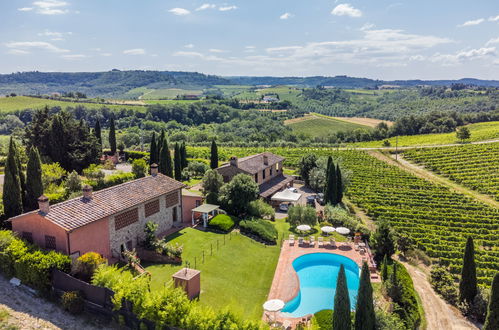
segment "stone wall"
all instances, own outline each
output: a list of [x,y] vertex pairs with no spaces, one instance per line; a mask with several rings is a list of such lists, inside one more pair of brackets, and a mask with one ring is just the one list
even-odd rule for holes
[[[109,229],[111,253],[113,257],[119,258],[121,253],[121,245],[131,242],[131,248],[136,248],[140,242],[144,240],[144,226],[149,221],[153,221],[159,225],[156,233],[162,233],[173,227],[173,209],[177,207],[177,222],[174,224],[180,224],[182,219],[181,198],[181,192],[180,188],[177,192],[178,196],[178,203],[171,207],[166,208],[166,203],[165,196],[171,194],[171,192],[163,195],[157,198],[154,198],[136,206],[123,211],[116,215],[118,215],[138,207],[138,221],[118,230],[115,229],[115,215],[111,216],[109,220]],[[158,212],[146,218],[145,215],[145,205],[146,203],[159,199],[160,208]]]

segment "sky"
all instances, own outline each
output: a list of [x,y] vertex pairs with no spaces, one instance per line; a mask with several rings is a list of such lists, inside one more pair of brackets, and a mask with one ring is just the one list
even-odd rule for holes
[[486,79],[499,79],[499,0],[489,0],[276,0],[178,1],[172,0],[8,0],[0,3],[0,73],[24,71],[104,71],[114,69],[193,71],[226,76],[283,76],[344,75],[388,80],[397,79],[457,79],[467,77]]

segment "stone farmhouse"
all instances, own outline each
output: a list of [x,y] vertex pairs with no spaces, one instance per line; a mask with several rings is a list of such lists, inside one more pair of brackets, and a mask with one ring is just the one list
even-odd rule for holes
[[240,173],[246,174],[252,176],[260,188],[260,196],[267,200],[274,194],[277,192],[293,185],[294,178],[283,174],[283,163],[285,159],[282,157],[269,152],[264,152],[259,154],[253,155],[238,159],[237,157],[231,157],[229,163],[224,164],[216,169],[223,177],[224,182],[228,182],[236,175]]
[[88,186],[83,187],[83,196],[53,205],[49,205],[48,197],[43,196],[39,198],[39,209],[11,218],[12,230],[27,240],[43,248],[56,250],[69,255],[76,257],[90,251],[99,253],[111,261],[115,261],[121,257],[121,253],[126,249],[134,249],[144,238],[144,226],[150,220],[160,225],[157,232],[161,235],[182,222],[182,200],[181,191],[185,185],[169,177],[158,173],[157,167],[154,163],[151,167],[151,175],[95,192]]

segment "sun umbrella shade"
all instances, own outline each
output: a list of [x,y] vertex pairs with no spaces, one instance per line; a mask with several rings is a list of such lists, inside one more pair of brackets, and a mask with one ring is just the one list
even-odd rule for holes
[[337,229],[336,227],[336,232],[340,233],[338,234],[346,235],[350,233],[350,230],[348,228],[342,227],[338,227]]
[[275,312],[279,311],[283,309],[285,304],[284,303],[282,300],[278,299],[271,299],[273,300],[266,301],[263,305],[264,310],[270,312]]
[[325,227],[321,227],[321,231],[325,233],[330,233],[335,231],[336,229],[334,227],[330,226],[323,226]]
[[312,228],[308,225],[300,225],[296,227],[299,231],[307,231],[311,229]]

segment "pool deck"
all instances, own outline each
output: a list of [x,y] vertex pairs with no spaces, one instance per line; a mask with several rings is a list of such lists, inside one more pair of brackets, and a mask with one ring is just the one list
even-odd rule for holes
[[[280,299],[286,303],[295,297],[299,291],[299,279],[292,265],[293,261],[300,256],[313,253],[328,253],[341,255],[352,259],[361,268],[364,261],[368,262],[371,272],[371,282],[380,282],[381,280],[374,267],[369,249],[366,254],[362,255],[354,249],[354,243],[344,243],[336,242],[337,247],[332,247],[328,244],[324,243],[324,247],[318,247],[317,241],[314,247],[299,246],[297,239],[292,246],[289,241],[285,240],[281,249],[280,255],[269,294],[267,299]],[[290,321],[293,328],[298,322],[311,317],[289,318],[280,313],[277,317],[277,321],[281,322]],[[263,320],[268,321],[266,313],[263,314]]]

